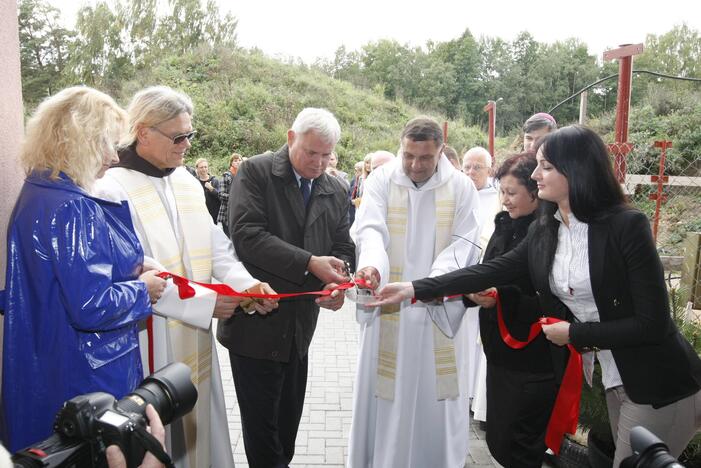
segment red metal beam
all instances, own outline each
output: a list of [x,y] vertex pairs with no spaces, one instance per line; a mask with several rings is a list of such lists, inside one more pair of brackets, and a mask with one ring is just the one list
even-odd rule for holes
[[626,155],[630,152],[631,146],[627,143],[628,135],[628,125],[630,106],[630,102],[632,83],[632,68],[633,56],[642,53],[643,49],[643,44],[624,44],[617,49],[606,51],[603,56],[604,60],[608,60],[619,59],[619,77],[617,99],[617,106],[615,130],[615,143],[609,147],[615,158],[614,165],[618,181],[622,183],[625,181],[626,169]]
[[494,149],[495,131],[496,104],[495,101],[490,100],[484,107],[483,110],[488,113],[489,122],[488,139],[488,150],[491,156],[492,160],[492,166],[494,165],[495,157]]
[[603,59],[606,61],[615,60],[613,59],[622,58],[628,56],[638,55],[642,53],[644,48],[643,43],[635,44],[622,45],[617,49],[610,50],[603,52]]

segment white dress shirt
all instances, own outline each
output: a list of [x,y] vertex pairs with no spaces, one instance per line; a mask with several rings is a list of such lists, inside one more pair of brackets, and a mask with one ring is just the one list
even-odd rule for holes
[[[595,302],[591,285],[588,250],[588,224],[579,221],[573,214],[569,214],[569,226],[564,223],[559,209],[554,216],[560,223],[558,231],[558,243],[549,280],[552,292],[563,302],[580,322],[600,322],[600,316]],[[594,364],[594,358],[597,357],[601,366],[603,385],[607,389],[622,385],[620,375],[610,350],[588,351],[582,354],[584,373],[586,379],[591,387]]]

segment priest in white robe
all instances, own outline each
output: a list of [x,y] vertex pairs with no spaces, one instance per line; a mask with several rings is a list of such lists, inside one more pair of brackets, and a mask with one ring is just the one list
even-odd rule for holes
[[[462,170],[474,184],[480,199],[480,205],[479,216],[481,228],[480,235],[480,249],[484,251],[494,231],[495,225],[494,221],[496,214],[501,211],[501,204],[498,189],[495,182],[491,177],[493,173],[492,157],[487,149],[477,146],[469,149],[464,155],[462,162]],[[466,354],[465,365],[460,371],[468,375],[469,394],[472,399],[471,407],[474,420],[486,422],[486,360],[479,333],[479,306],[468,308],[465,320],[465,326],[461,328],[460,333],[464,335],[464,341],[475,344],[467,349],[459,351]]]
[[[456,355],[453,337],[459,328],[465,309],[459,297],[430,305],[402,303],[401,307],[377,309],[358,306],[357,317],[361,325],[360,353],[353,402],[353,416],[350,434],[348,466],[382,468],[439,467],[462,468],[468,455],[469,421],[466,381],[458,376],[457,368],[463,356]],[[389,282],[437,275],[475,263],[478,257],[478,197],[473,185],[442,155],[443,135],[440,126],[430,118],[420,117],[409,122],[402,133],[400,157],[373,172],[366,182],[363,202],[356,217],[359,258],[357,276],[376,286]]]
[[[239,291],[273,292],[268,286],[252,277],[237,258],[231,242],[213,222],[207,211],[203,192],[197,180],[182,167],[183,158],[195,133],[192,127],[192,102],[188,96],[165,87],[150,87],[136,94],[129,107],[130,132],[120,152],[120,163],[109,170],[94,188],[96,195],[115,201],[128,201],[134,227],[149,262],[159,269],[180,275],[199,282],[211,283],[215,279]],[[198,391],[198,402],[191,412],[167,427],[166,448],[177,468],[234,468],[218,359],[210,327],[212,318],[229,318],[239,304],[241,299],[221,295],[195,285],[196,297],[181,301],[176,287],[170,282],[159,301],[153,305],[154,315],[152,324],[140,336],[144,371],[154,371],[174,361],[185,362],[192,370],[192,380]],[[258,312],[267,314],[276,304],[267,301],[253,305]]]

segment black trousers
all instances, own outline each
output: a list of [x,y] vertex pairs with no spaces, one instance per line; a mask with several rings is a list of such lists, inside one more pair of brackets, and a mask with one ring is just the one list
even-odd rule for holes
[[251,358],[229,353],[237,397],[241,415],[243,438],[247,459],[251,468],[270,468],[287,467],[293,457],[296,437],[302,413],[306,388],[308,365],[307,355],[301,360],[293,348],[289,363],[284,363],[268,360]]
[[556,397],[558,386],[552,374],[533,373],[517,371],[487,363],[487,418],[486,441],[491,454],[504,468],[541,468],[546,447],[544,441],[546,429]]

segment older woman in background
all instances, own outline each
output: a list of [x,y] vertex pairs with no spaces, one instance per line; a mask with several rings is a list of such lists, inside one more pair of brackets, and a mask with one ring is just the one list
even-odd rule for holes
[[206,207],[214,223],[216,224],[218,220],[218,216],[221,202],[219,197],[220,185],[218,179],[209,173],[209,167],[207,159],[203,158],[199,158],[196,162],[196,172],[197,178],[201,185],[205,195]]
[[125,128],[126,114],[109,96],[88,87],[71,87],[44,101],[29,121],[20,159],[28,174],[9,222],[5,301],[2,391],[2,405],[7,431],[5,442],[12,452],[50,435],[55,414],[66,400],[86,392],[105,391],[119,399],[137,386],[143,377],[138,345],[137,322],[151,315],[151,302],[157,300],[166,283],[152,271],[143,272],[143,251],[134,232],[127,206],[91,197],[87,191],[117,158],[116,143]]
[[242,155],[233,152],[229,161],[229,168],[222,174],[220,187],[218,193],[220,204],[216,222],[221,225],[225,234],[229,237],[229,222],[228,209],[229,193],[234,176],[237,174],[239,166],[243,160]]

